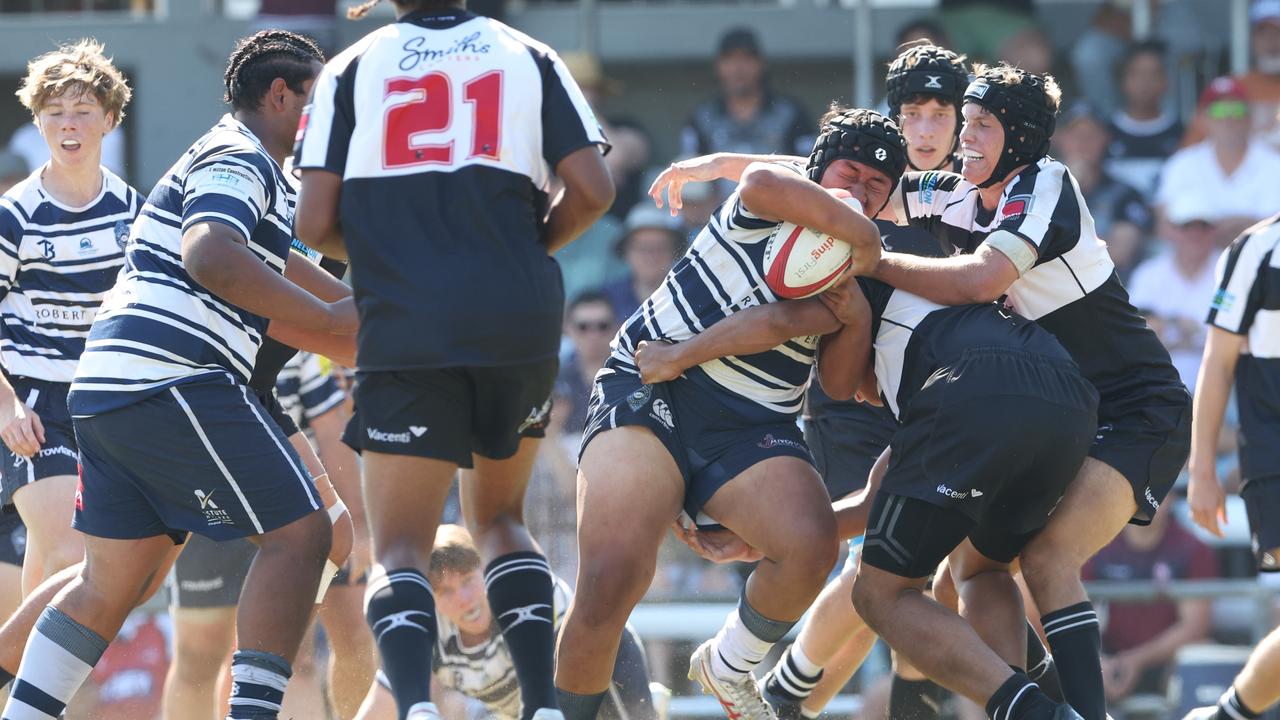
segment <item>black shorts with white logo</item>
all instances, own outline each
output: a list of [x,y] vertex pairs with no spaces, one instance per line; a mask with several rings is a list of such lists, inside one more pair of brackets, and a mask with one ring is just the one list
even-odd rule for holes
[[1130,483],[1138,510],[1130,522],[1139,525],[1148,524],[1179,476],[1189,455],[1191,435],[1192,397],[1183,385],[1144,385],[1125,392],[1109,392],[1101,396],[1098,411],[1098,428],[1088,456],[1105,463],[1122,474]]
[[1251,542],[1260,572],[1280,572],[1280,475],[1246,481],[1240,493],[1245,503],[1251,532]]
[[358,372],[354,395],[355,412],[344,438],[354,449],[443,460],[471,469],[473,454],[500,461],[516,454],[521,438],[543,438],[551,407],[551,392],[558,369],[558,358],[520,365],[367,372]]
[[23,565],[26,543],[26,529],[20,517],[16,511],[0,511],[0,563],[21,567]]
[[582,440],[580,456],[597,435],[617,427],[637,426],[646,428],[658,438],[675,461],[685,483],[684,510],[701,525],[715,524],[701,512],[706,504],[719,489],[750,467],[773,457],[790,456],[813,462],[804,438],[794,420],[765,423],[748,423],[709,394],[714,392],[683,377],[670,382],[645,385],[636,374],[616,371],[596,379],[589,404],[587,421]]
[[917,394],[903,414],[903,425],[893,439],[889,466],[872,508],[863,553],[864,563],[906,577],[925,577],[967,536],[982,554],[997,561],[1010,562],[1046,522],[1080,468],[1096,429],[1096,391],[1080,374],[1074,363],[1017,350],[974,348]]
[[39,417],[45,432],[45,441],[35,456],[29,459],[17,455],[0,442],[0,509],[12,506],[13,496],[20,488],[48,477],[63,476],[76,476],[78,472],[78,447],[67,404],[69,384],[15,376],[10,379],[17,398],[27,404]]

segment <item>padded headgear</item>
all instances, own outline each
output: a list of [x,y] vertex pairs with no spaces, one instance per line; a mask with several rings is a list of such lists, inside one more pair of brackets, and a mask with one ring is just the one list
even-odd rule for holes
[[[901,106],[908,99],[921,95],[937,97],[941,102],[952,104],[955,108],[956,126],[952,146],[947,154],[947,163],[956,148],[963,119],[960,110],[969,76],[964,63],[965,57],[933,43],[925,43],[908,48],[898,55],[890,65],[886,78],[887,102],[891,117],[901,123]],[[929,170],[938,168],[916,168],[922,170]]]
[[876,111],[858,108],[844,111],[824,123],[809,158],[807,168],[808,178],[818,183],[830,163],[837,159],[847,159],[860,162],[883,172],[895,185],[905,170],[907,162],[905,141],[897,125]]
[[1006,135],[1001,155],[990,177],[978,186],[985,188],[999,183],[1016,167],[1035,163],[1047,155],[1056,124],[1056,111],[1048,95],[1045,78],[1035,74],[1020,71],[1016,83],[1006,79],[1007,67],[988,68],[968,86],[964,95],[964,102],[972,102],[987,109],[1003,126]]

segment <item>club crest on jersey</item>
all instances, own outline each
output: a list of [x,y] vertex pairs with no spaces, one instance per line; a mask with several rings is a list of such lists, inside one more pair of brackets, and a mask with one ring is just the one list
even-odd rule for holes
[[131,225],[124,220],[119,220],[115,223],[113,231],[116,243],[122,250],[128,241]]
[[633,412],[638,410],[649,402],[652,392],[652,386],[645,385],[630,394],[625,401]]
[[1021,216],[1030,212],[1033,200],[1033,196],[1029,194],[1010,196],[1001,209],[1001,220],[1005,220]]

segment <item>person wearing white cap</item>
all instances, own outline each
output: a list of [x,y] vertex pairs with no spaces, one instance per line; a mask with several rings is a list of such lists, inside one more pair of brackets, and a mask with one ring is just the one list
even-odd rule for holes
[[1214,259],[1218,248],[1214,242],[1220,212],[1200,195],[1187,195],[1168,207],[1167,249],[1140,264],[1135,270],[1128,287],[1132,304],[1145,315],[1167,349],[1181,378],[1190,390],[1194,390],[1206,333],[1203,321],[1204,308],[1211,302],[1215,290]]

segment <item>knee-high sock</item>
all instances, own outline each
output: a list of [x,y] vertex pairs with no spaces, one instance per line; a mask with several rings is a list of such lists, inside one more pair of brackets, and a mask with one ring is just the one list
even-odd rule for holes
[[41,614],[28,641],[9,699],[2,714],[3,720],[53,720],[61,716],[66,705],[87,678],[107,647],[108,641],[50,605]]
[[434,598],[428,580],[414,568],[394,570],[371,583],[366,592],[366,617],[379,651],[382,668],[396,701],[399,720],[404,720],[412,705],[430,700],[430,675],[437,633]]
[[1092,604],[1086,601],[1044,615],[1041,619],[1058,671],[1065,700],[1086,720],[1106,720],[1106,705],[1100,658],[1101,639],[1099,622]]
[[529,720],[539,708],[557,708],[553,663],[555,642],[553,580],[546,558],[539,553],[526,551],[507,554],[492,561],[485,570],[486,592],[493,616],[498,623],[515,668],[521,691],[522,705],[522,720]]

